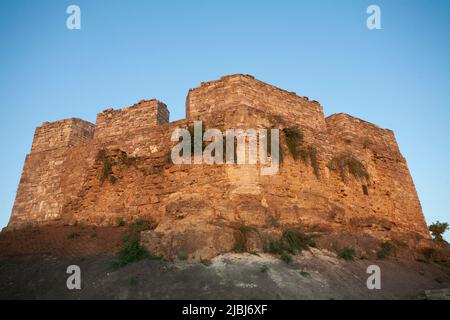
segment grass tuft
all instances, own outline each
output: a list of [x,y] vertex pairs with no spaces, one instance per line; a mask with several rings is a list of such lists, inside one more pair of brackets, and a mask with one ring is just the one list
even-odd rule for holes
[[303,251],[316,246],[312,236],[303,233],[293,229],[289,229],[284,231],[280,240],[271,240],[265,243],[264,250],[269,253],[279,255],[281,259],[287,263],[291,263],[292,259],[291,255],[299,254]]
[[206,266],[206,267],[211,265],[212,263],[210,260],[206,259],[201,259],[201,263],[205,266]]
[[352,248],[345,248],[341,250],[337,253],[338,258],[350,261],[353,260],[354,260],[356,253],[354,249]]
[[241,225],[235,235],[235,244],[233,248],[233,251],[237,253],[241,253],[249,251],[248,250],[247,244],[248,238],[248,234],[251,232],[257,232],[256,228],[244,225]]
[[286,263],[288,264],[292,263],[293,260],[291,255],[287,254],[288,253],[284,253],[280,256],[281,260],[282,260]]
[[312,276],[307,272],[305,271],[300,271],[300,274],[301,276],[307,278]]
[[75,239],[79,237],[80,235],[81,234],[74,232],[72,232],[68,234],[68,239]]
[[260,272],[262,273],[266,273],[269,269],[270,268],[266,265],[262,265],[260,268]]
[[284,251],[284,247],[282,242],[277,240],[271,240],[266,244],[265,251],[272,254],[282,254]]
[[178,253],[178,258],[180,261],[184,261],[188,260],[188,255],[185,253],[180,253],[179,255]]
[[394,245],[389,242],[385,242],[381,244],[380,248],[377,253],[378,258],[380,259],[384,259],[386,258],[392,254],[395,248]]
[[97,161],[102,163],[102,168],[99,177],[101,184],[108,180],[113,184],[116,182],[117,178],[112,175],[114,162],[107,154],[106,150],[104,149],[100,149],[97,154],[96,159]]
[[295,230],[285,230],[282,235],[282,237],[285,243],[285,250],[292,254],[300,253],[304,250],[306,250],[310,247],[315,247],[315,243],[312,237],[303,233],[299,232]]
[[116,226],[121,227],[126,225],[124,224],[126,224],[124,219],[122,218],[124,217],[117,217],[116,220]]

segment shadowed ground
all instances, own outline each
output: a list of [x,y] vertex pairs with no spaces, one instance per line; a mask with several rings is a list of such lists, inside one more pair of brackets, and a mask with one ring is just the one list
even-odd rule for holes
[[[265,254],[226,254],[205,262],[151,260],[147,259],[116,270],[112,267],[114,255],[121,246],[121,240],[127,229],[123,227],[98,228],[79,226],[52,227],[0,233],[0,299],[7,299],[421,299],[425,290],[450,287],[450,270],[440,265],[403,259],[345,261],[337,258],[335,253],[322,249],[312,249],[294,257],[292,263],[288,264],[273,255]],[[69,291],[66,286],[66,270],[69,265],[78,265],[81,269],[82,290]],[[374,264],[381,268],[381,290],[367,290],[367,266]]]

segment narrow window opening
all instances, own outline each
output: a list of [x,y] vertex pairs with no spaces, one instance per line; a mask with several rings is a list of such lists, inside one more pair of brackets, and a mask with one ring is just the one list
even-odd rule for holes
[[369,195],[367,186],[366,185],[362,185],[363,194],[367,196]]

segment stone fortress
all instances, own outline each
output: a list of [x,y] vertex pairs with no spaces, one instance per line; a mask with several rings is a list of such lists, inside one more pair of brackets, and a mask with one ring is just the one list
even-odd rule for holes
[[[365,234],[378,239],[388,239],[399,235],[420,239],[430,238],[412,178],[392,132],[346,114],[334,114],[326,118],[319,103],[267,84],[247,75],[223,76],[220,80],[202,83],[199,87],[189,91],[186,101],[186,119],[169,122],[169,112],[165,104],[157,100],[144,100],[128,108],[118,110],[108,109],[99,114],[95,124],[75,118],[44,124],[36,129],[32,149],[26,159],[8,228],[19,228],[29,224],[44,224],[53,223],[70,224],[81,222],[90,225],[112,225],[119,219],[130,222],[140,218],[152,221],[153,229],[143,233],[141,241],[153,252],[172,258],[181,251],[194,258],[207,258],[232,250],[239,228],[246,226],[258,231],[249,240],[249,246],[256,250],[261,249],[261,239],[275,235],[285,228],[299,228],[303,230],[323,232],[340,231]],[[190,127],[194,120],[203,120],[203,127],[224,130],[231,128],[280,128],[282,161],[278,174],[271,176],[262,176],[257,165],[176,165],[170,162],[171,134],[177,127]],[[298,158],[292,152],[292,128],[296,129],[295,148],[300,150]],[[364,170],[358,175],[351,171]]]

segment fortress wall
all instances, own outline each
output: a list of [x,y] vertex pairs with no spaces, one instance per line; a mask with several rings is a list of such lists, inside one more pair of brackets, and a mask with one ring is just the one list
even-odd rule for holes
[[125,135],[138,130],[146,128],[151,128],[169,122],[169,112],[165,104],[157,100],[153,99],[154,100],[144,100],[128,108],[120,109],[118,110],[108,109],[97,115],[95,135],[95,139],[103,139],[107,137]]
[[61,209],[63,204],[64,194],[61,188],[61,180],[65,174],[65,164],[66,154],[69,149],[84,144],[92,139],[94,132],[94,125],[86,121],[76,118],[72,118],[51,123],[45,123],[35,130],[31,153],[26,158],[15,200],[10,221],[8,226],[16,226],[28,223],[40,223],[59,219],[61,216]]
[[359,150],[371,149],[384,156],[390,158],[399,159],[403,158],[401,154],[393,132],[388,129],[383,129],[373,124],[346,114],[341,113],[329,116],[325,119],[327,125],[329,137],[332,142],[338,144],[344,144],[350,146],[354,149]]
[[[368,215],[389,220],[401,231],[406,231],[416,232],[429,239],[429,235],[419,199],[407,164],[399,149],[395,136],[391,130],[381,128],[370,123],[345,114],[337,114],[326,118],[330,144],[335,148],[335,153],[350,152],[365,164],[370,175],[370,182],[361,184],[367,185],[369,195],[364,197],[367,204],[366,206],[360,206],[360,210],[354,210],[355,218],[360,218]],[[348,198],[346,203],[361,204],[363,200]]]
[[69,119],[58,121],[51,123],[46,122],[35,130],[34,138],[31,152],[39,152],[51,149],[70,146],[73,146],[91,139],[93,138],[95,126],[89,122],[76,118]]
[[289,92],[267,84],[247,75],[234,75],[222,77],[220,80],[203,83],[200,87],[190,90],[187,97],[186,108],[187,118],[193,118],[200,119],[206,114],[228,109],[238,106],[245,106],[252,107],[271,114],[282,117],[287,121],[294,122],[306,127],[310,127],[322,132],[326,130],[322,107],[316,101],[310,101],[306,98],[297,96],[295,93]]
[[8,226],[13,227],[27,224],[28,223],[39,223],[59,219],[62,205],[62,195],[60,187],[60,180],[63,172],[66,147],[56,148],[42,152],[33,152],[27,156],[25,162],[12,213]]
[[[415,232],[429,238],[419,201],[406,163],[400,152],[392,131],[383,129],[362,120],[343,114],[334,115],[324,119],[320,105],[258,81],[248,76],[237,75],[206,83],[190,92],[187,101],[188,118],[169,124],[166,106],[156,100],[145,101],[127,109],[106,111],[98,115],[94,138],[80,130],[68,130],[65,136],[56,134],[58,148],[50,148],[43,138],[35,139],[34,150],[27,158],[9,226],[19,226],[30,222],[37,223],[59,219],[70,222],[79,221],[99,225],[114,224],[119,217],[130,221],[137,218],[149,218],[159,223],[154,233],[155,239],[147,239],[146,246],[158,253],[161,249],[151,247],[157,243],[165,253],[175,250],[174,246],[186,244],[185,237],[216,244],[221,242],[208,237],[225,237],[224,244],[233,246],[233,234],[240,224],[262,227],[269,230],[275,220],[281,227],[299,226],[313,230],[343,230],[376,234],[386,237],[392,231]],[[237,166],[221,165],[174,165],[169,162],[171,147],[176,143],[169,140],[175,128],[191,126],[196,118],[203,120],[206,128],[217,128],[223,131],[228,128],[260,128],[300,126],[305,135],[304,145],[314,145],[318,151],[320,178],[316,177],[310,162],[292,159],[281,133],[284,155],[279,174],[272,176],[260,176],[260,166],[248,165]],[[332,157],[344,151],[350,151],[366,165],[371,177],[369,182],[352,178],[345,184],[337,173],[329,170],[328,165]],[[105,149],[114,163],[112,171],[115,181],[99,181],[104,164],[96,158],[100,149]],[[121,162],[120,157],[122,151],[132,160],[128,164]],[[362,185],[367,185],[369,195],[363,193]],[[221,246],[218,251],[232,250]]]
[[[109,181],[100,182],[99,175],[102,169],[102,163],[94,160],[88,169],[84,182],[84,186],[74,201],[66,204],[65,211],[72,212],[72,220],[82,221],[98,224],[112,224],[119,217],[123,218],[128,221],[144,217],[158,222],[172,219],[178,215],[195,215],[195,219],[203,220],[210,218],[209,212],[215,208],[212,204],[216,199],[220,200],[226,186],[223,182],[222,174],[223,168],[219,166],[192,165],[172,165],[169,160],[171,148],[176,142],[170,142],[172,131],[179,127],[184,127],[191,124],[183,120],[155,127],[151,130],[144,129],[135,134],[122,137],[116,140],[111,140],[107,143],[103,140],[90,148],[97,150],[103,146],[116,163],[113,167],[112,174],[118,179],[114,184]],[[129,157],[136,157],[135,165],[125,165],[118,159],[117,154],[121,151],[125,151]]]

